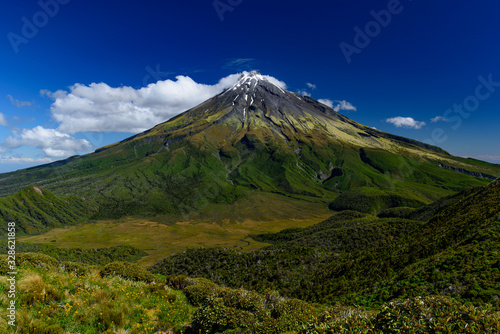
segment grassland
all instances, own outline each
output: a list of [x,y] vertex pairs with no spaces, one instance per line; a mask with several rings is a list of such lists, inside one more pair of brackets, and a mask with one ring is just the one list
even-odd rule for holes
[[189,215],[167,215],[148,218],[138,218],[130,217],[114,220],[99,220],[73,226],[53,229],[43,234],[22,237],[18,240],[23,242],[49,244],[63,248],[79,248],[86,249],[119,246],[132,246],[144,251],[149,255],[138,261],[141,266],[149,267],[170,255],[190,248],[209,247],[223,247],[246,251],[257,250],[268,245],[248,237],[252,234],[267,233],[275,233],[287,228],[301,228],[313,225],[329,217],[331,213],[323,203],[306,202],[258,192],[246,200],[240,200],[229,206],[212,204],[205,206],[203,211]]

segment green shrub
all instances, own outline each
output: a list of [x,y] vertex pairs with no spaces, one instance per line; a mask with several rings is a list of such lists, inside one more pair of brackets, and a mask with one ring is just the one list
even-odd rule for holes
[[44,254],[36,253],[17,253],[16,256],[16,266],[23,266],[35,268],[48,269],[53,269],[59,267],[59,262],[52,257]]
[[500,333],[500,314],[491,312],[489,308],[477,308],[471,305],[465,305],[448,297],[438,296],[436,297],[418,297],[407,300],[398,300],[385,304],[374,320],[374,327],[386,333],[392,333],[411,330],[417,333]]
[[95,327],[102,331],[107,330],[113,326],[120,327],[124,324],[124,315],[122,310],[117,310],[113,309],[111,304],[107,303],[103,305],[102,304],[99,314],[97,318],[97,324]]
[[132,263],[115,261],[104,266],[100,273],[101,277],[112,276],[119,276],[123,278],[136,281],[140,281],[153,282],[155,279],[154,275],[142,268],[136,264]]
[[193,332],[210,333],[215,333],[222,332],[233,329],[249,328],[253,328],[258,321],[252,313],[234,308],[225,306],[222,298],[211,298],[195,312],[192,324]]
[[61,334],[65,333],[61,326],[57,324],[49,325],[44,322],[39,320],[36,320],[32,322],[27,326],[23,326],[23,327],[19,329],[19,333],[24,334]]
[[61,266],[65,272],[72,273],[76,275],[77,277],[81,277],[84,276],[89,273],[89,266],[81,263],[65,261],[61,263]]
[[166,283],[172,288],[178,290],[183,290],[188,284],[188,279],[186,276],[182,275],[172,276],[174,275],[170,275],[165,277]]

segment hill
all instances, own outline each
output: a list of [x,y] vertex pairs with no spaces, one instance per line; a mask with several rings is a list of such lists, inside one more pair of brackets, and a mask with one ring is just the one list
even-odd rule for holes
[[98,207],[95,203],[78,196],[60,197],[53,194],[45,189],[35,186],[30,186],[13,195],[0,198],[0,231],[6,232],[7,228],[7,222],[16,222],[16,232],[19,234],[30,234],[40,232],[50,228],[59,227],[73,224],[86,220],[96,212]]

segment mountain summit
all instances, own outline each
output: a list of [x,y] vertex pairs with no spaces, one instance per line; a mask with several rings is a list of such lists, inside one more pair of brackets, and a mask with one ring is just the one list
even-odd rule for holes
[[76,194],[100,204],[96,217],[118,217],[126,215],[151,215],[195,211],[208,203],[229,204],[257,193],[278,195],[300,200],[330,203],[335,210],[352,209],[368,212],[378,212],[389,207],[418,207],[467,187],[484,185],[492,175],[500,176],[500,166],[474,160],[454,157],[438,147],[382,132],[360,124],[340,114],[333,109],[309,97],[285,90],[282,83],[271,77],[255,72],[244,72],[235,85],[195,107],[149,130],[122,141],[99,149],[92,153],[41,166],[0,175],[0,195],[8,195],[35,183],[59,195]]

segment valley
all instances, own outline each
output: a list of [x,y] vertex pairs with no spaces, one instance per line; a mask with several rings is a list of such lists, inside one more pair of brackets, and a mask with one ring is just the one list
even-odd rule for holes
[[247,237],[252,234],[275,233],[287,228],[301,228],[313,225],[329,217],[331,213],[323,203],[306,202],[290,199],[277,195],[258,193],[230,205],[208,205],[199,212],[191,215],[169,215],[146,218],[135,218],[129,217],[113,220],[98,220],[62,228],[56,228],[42,234],[20,237],[19,242],[48,244],[61,248],[106,248],[116,246],[132,246],[149,254],[137,262],[142,266],[150,267],[170,255],[184,251],[189,248],[210,247],[222,247],[247,251],[257,250],[268,245]]

